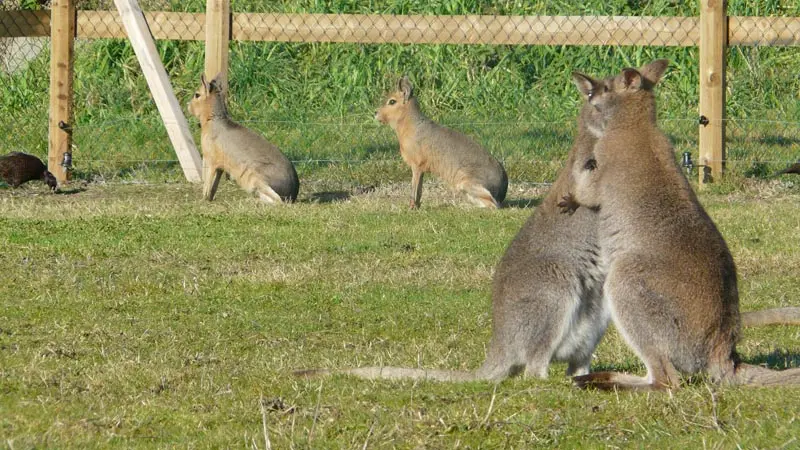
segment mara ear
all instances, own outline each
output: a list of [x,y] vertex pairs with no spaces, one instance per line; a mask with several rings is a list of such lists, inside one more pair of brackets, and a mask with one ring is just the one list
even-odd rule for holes
[[209,89],[208,83],[206,81],[204,74],[201,74],[201,84],[205,93],[208,93]]
[[406,74],[398,81],[398,90],[402,92],[403,96],[403,101],[406,102],[413,96],[413,87],[410,82]]
[[621,75],[624,86],[625,89],[632,90],[638,90],[642,88],[643,82],[643,78],[641,74],[635,69],[627,68],[622,71]]
[[581,73],[577,72],[572,72],[572,76],[573,82],[577,88],[584,97],[589,98],[594,88],[596,81],[590,77]]
[[659,59],[641,67],[639,70],[640,74],[652,85],[656,85],[660,80],[665,72],[669,64],[669,60],[665,59]]

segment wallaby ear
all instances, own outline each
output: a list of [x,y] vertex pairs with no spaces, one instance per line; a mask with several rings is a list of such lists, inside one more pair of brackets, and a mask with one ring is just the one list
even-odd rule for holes
[[578,72],[572,72],[572,76],[573,82],[583,96],[588,98],[593,90],[595,85],[595,80],[588,76]]
[[640,74],[646,79],[653,85],[657,84],[660,80],[665,72],[669,64],[669,60],[665,59],[659,59],[652,62],[643,66],[639,70]]
[[641,74],[635,69],[627,68],[623,70],[621,76],[626,89],[634,90],[638,90],[642,88],[643,78]]
[[413,95],[413,87],[410,82],[407,76],[404,75],[398,82],[398,90],[403,93],[403,101],[405,102],[409,100]]

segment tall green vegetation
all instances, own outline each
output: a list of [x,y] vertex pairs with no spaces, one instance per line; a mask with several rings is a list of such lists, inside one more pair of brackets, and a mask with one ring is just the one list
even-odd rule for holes
[[[229,107],[235,118],[263,132],[296,160],[346,160],[350,165],[366,160],[397,159],[393,136],[371,118],[382,95],[402,73],[411,76],[425,110],[432,117],[470,133],[511,165],[511,176],[528,181],[550,180],[569,146],[579,98],[569,79],[573,70],[599,75],[661,57],[674,61],[659,94],[662,122],[675,141],[677,151],[696,151],[698,80],[697,48],[449,45],[370,45],[329,43],[231,42]],[[130,44],[122,39],[77,42],[75,159],[79,176],[128,174],[137,177],[166,168],[167,177],[180,177],[173,153]],[[795,158],[800,104],[799,51],[794,48],[732,48],[729,54],[729,131],[732,174],[750,175],[755,165],[767,162],[765,173]],[[449,0],[354,0],[262,2],[251,0],[232,2],[234,12],[427,14],[569,15],[590,23],[594,15],[697,16],[697,3],[662,0],[591,0],[576,6],[573,2]],[[45,52],[23,72],[0,76],[0,111],[5,119],[0,127],[20,139],[0,143],[0,152],[23,148],[43,155],[46,151],[47,85],[48,58]],[[157,46],[180,100],[186,102],[196,87],[203,64],[203,42],[162,41]],[[730,1],[730,15],[799,15],[800,5],[772,0],[756,2]],[[203,12],[205,0],[142,2],[144,9]],[[377,182],[402,171],[402,164],[388,171],[373,172]],[[317,163],[301,166],[306,175],[324,176]],[[333,176],[341,181],[358,177],[356,167]],[[85,2],[79,8],[114,8],[110,2]]]

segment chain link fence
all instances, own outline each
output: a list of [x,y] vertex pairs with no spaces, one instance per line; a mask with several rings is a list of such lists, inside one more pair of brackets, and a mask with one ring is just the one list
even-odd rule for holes
[[[408,74],[427,116],[472,136],[506,164],[512,183],[546,183],[554,179],[572,142],[580,100],[569,75],[574,70],[597,76],[667,57],[673,64],[659,91],[660,121],[679,153],[688,151],[697,159],[699,14],[697,5],[663,1],[614,3],[591,1],[579,6],[529,2],[394,2],[294,1],[278,2],[233,1],[229,65],[229,110],[235,120],[264,134],[295,162],[306,187],[316,183],[327,188],[406,181],[410,172],[401,161],[394,132],[374,121],[375,108],[401,75]],[[78,1],[75,76],[74,177],[92,180],[181,181],[180,167],[112,0]],[[800,47],[799,6],[764,0],[759,2],[730,2],[728,15],[758,17],[730,20],[731,42],[728,55],[727,166],[732,176],[766,176],[800,157]],[[7,119],[1,126],[12,139],[0,142],[0,154],[19,149],[45,157],[47,149],[49,15],[47,2],[0,1],[0,68],[3,86],[0,107]],[[185,105],[196,88],[204,65],[205,1],[145,1],[140,2],[179,101]],[[29,37],[30,30],[40,30],[41,37]]]

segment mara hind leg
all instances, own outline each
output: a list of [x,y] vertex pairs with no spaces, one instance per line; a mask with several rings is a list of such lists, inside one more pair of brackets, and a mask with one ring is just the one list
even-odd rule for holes
[[263,203],[268,204],[281,204],[282,200],[280,196],[265,182],[263,180],[259,180],[255,182],[254,191],[258,194],[259,198]]
[[501,207],[490,192],[483,186],[476,184],[470,184],[467,182],[463,182],[457,187],[466,194],[470,201],[481,207],[496,208],[494,209]]

